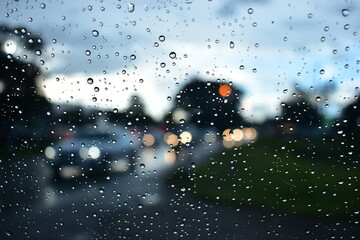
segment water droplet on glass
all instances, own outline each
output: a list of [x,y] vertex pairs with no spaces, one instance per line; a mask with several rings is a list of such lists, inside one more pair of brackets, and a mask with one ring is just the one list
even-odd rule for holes
[[350,28],[350,24],[345,24],[344,27],[345,30],[348,30]]
[[141,163],[140,166],[140,168],[143,168],[141,169],[145,168],[145,164]]
[[167,98],[168,101],[171,101],[172,98],[169,96]]
[[325,71],[324,69],[321,69],[319,73],[322,75],[326,72]]
[[175,59],[176,57],[176,53],[175,52],[171,52],[170,51],[169,56],[171,59]]
[[11,231],[5,231],[5,235],[9,237],[13,235],[13,232]]
[[240,65],[239,68],[240,70],[244,70],[245,66],[244,68],[244,65]]
[[344,182],[344,180],[343,179],[339,179],[338,182],[338,184],[342,185]]
[[247,12],[249,13],[247,14],[252,14],[253,13],[253,9],[251,8],[249,8]]
[[97,92],[99,92],[100,88],[99,90],[99,87],[94,87],[94,91]]
[[90,56],[91,55],[91,51],[90,50],[86,50],[85,53],[86,56]]
[[349,15],[350,11],[349,9],[343,9],[342,11],[342,15],[345,17],[347,17]]
[[232,50],[235,46],[235,45],[233,41],[232,40],[229,44],[229,46]]
[[46,8],[46,5],[43,3],[41,3],[40,6],[43,10],[44,9]]
[[165,36],[164,35],[160,35],[159,37],[159,41],[164,42],[165,40]]
[[104,193],[105,191],[106,190],[102,187],[98,189],[100,190],[99,191],[100,193]]
[[190,0],[185,0],[186,5],[187,4],[190,4],[194,1]]
[[321,101],[321,97],[319,96],[318,96],[314,99],[318,102]]
[[129,13],[134,12],[135,8],[135,5],[133,3],[129,3],[128,6],[128,12],[131,12]]
[[187,190],[186,189],[183,185],[183,187],[180,188],[182,189],[179,189],[183,192]]
[[92,34],[94,37],[98,37],[99,36],[99,32],[97,30],[93,30],[92,33]]
[[97,100],[96,96],[95,98],[94,96],[92,99],[93,102],[96,102]]
[[88,78],[87,81],[88,84],[93,84],[93,82],[94,82],[92,78]]
[[192,168],[195,168],[196,166],[197,165],[193,162],[191,165]]

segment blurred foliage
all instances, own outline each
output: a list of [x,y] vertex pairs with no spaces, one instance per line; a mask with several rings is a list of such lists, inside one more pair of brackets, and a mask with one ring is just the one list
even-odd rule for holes
[[[171,183],[180,188],[186,187],[193,195],[210,200],[231,204],[236,206],[243,205],[250,205],[258,207],[273,208],[280,210],[303,215],[308,215],[329,218],[337,218],[358,219],[357,210],[359,206],[360,199],[358,192],[360,170],[354,165],[344,166],[336,160],[344,153],[337,150],[338,142],[309,141],[305,142],[296,140],[290,141],[274,141],[270,139],[262,139],[255,143],[238,149],[229,150],[215,156],[207,165],[197,168],[193,171],[181,173],[172,178]],[[358,148],[353,154],[355,159],[359,158],[360,153]],[[332,153],[327,153],[326,149],[334,149]],[[314,158],[314,152],[321,153]]]

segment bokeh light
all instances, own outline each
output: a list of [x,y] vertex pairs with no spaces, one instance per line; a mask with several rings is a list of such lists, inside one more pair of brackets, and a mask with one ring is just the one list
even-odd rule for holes
[[218,92],[219,90],[219,94],[223,97],[227,97],[232,93],[232,89],[229,85],[225,84],[220,86]]
[[143,137],[142,141],[144,145],[144,146],[149,147],[154,145],[155,141],[155,139],[153,135],[149,134],[145,134]]

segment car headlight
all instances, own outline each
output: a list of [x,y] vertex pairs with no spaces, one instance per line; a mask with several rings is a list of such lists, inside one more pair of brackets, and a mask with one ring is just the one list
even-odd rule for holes
[[88,151],[88,156],[89,154],[90,158],[95,159],[99,158],[101,154],[101,152],[99,148],[95,146],[91,146],[93,147],[90,147]]
[[54,159],[56,154],[56,151],[54,147],[50,146],[48,146],[47,148],[46,146],[45,152],[45,156],[49,159]]

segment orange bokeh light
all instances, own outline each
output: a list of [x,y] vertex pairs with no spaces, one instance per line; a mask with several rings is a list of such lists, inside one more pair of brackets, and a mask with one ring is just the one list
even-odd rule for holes
[[220,86],[218,91],[221,96],[223,97],[227,97],[232,93],[232,89],[229,85],[225,84]]

